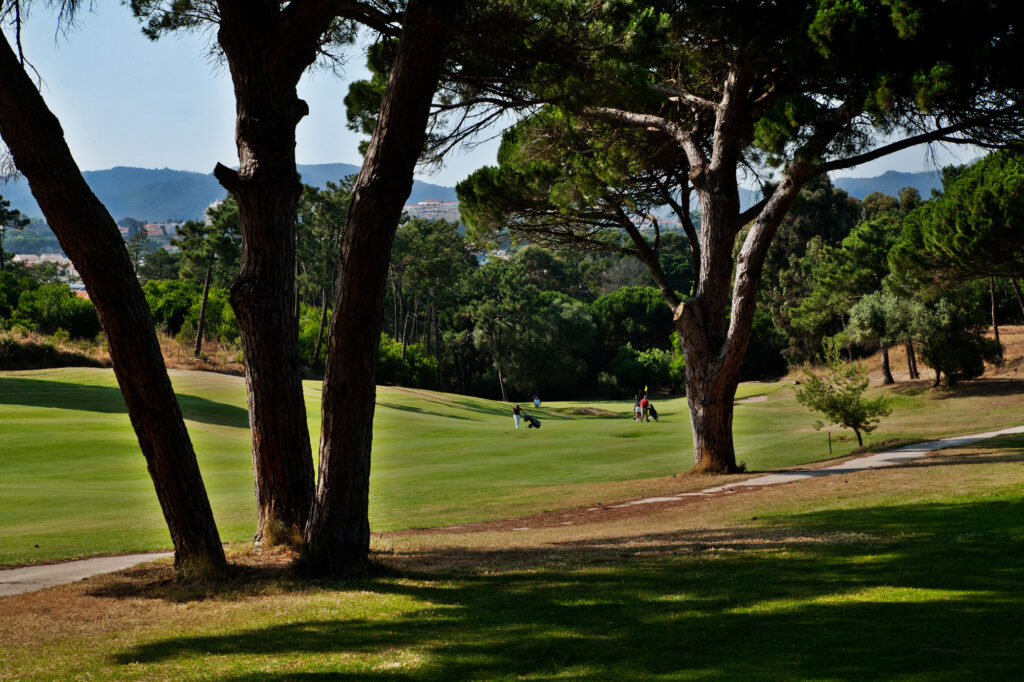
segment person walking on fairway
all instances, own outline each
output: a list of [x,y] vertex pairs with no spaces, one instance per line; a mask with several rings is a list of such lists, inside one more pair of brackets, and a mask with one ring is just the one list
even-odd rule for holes
[[516,404],[513,409],[513,414],[515,426],[516,429],[519,429],[521,410],[520,405]]
[[640,401],[641,415],[641,421],[650,421],[649,412],[649,406],[650,404],[645,394]]

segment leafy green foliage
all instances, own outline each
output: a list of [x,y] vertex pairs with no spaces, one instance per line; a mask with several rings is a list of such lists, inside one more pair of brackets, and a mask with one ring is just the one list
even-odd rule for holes
[[999,343],[984,336],[984,325],[978,322],[976,310],[968,306],[963,298],[948,295],[925,309],[923,314],[915,321],[922,360],[936,371],[935,384],[939,383],[940,376],[944,374],[947,385],[952,386],[962,380],[976,378],[984,372],[986,362],[998,363],[1002,356],[1002,348]]
[[[795,391],[798,402],[813,411],[821,413],[830,423],[853,429],[859,445],[863,446],[862,433],[869,433],[875,429],[881,418],[891,413],[890,401],[885,395],[870,399],[863,395],[869,384],[867,374],[861,366],[853,363],[846,363],[841,359],[838,343],[825,343],[826,372],[820,375],[809,368],[804,368],[804,384]],[[815,428],[821,428],[826,424],[819,422]]]
[[634,348],[645,349],[659,347],[665,349],[674,330],[671,312],[665,305],[658,291],[649,287],[625,287],[601,296],[590,307],[592,318],[602,331],[602,337],[604,341],[613,345],[631,344]]
[[948,168],[943,173],[943,192],[908,215],[904,229],[890,255],[891,268],[900,273],[904,287],[946,281],[961,281],[992,276],[1024,276],[1024,156],[1009,152],[991,154],[973,165],[960,169]]

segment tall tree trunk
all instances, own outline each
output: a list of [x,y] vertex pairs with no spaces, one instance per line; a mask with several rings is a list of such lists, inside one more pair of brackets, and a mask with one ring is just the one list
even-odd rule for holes
[[298,322],[295,310],[295,221],[301,186],[295,164],[295,127],[309,109],[297,96],[297,79],[316,58],[317,28],[307,29],[314,38],[299,44],[290,41],[282,11],[263,2],[259,8],[242,3],[219,3],[222,15],[218,37],[230,67],[236,101],[236,143],[239,161],[238,172],[218,164],[213,174],[237,200],[243,240],[239,275],[231,286],[230,299],[238,322],[244,354],[257,504],[257,541],[279,541],[302,532],[313,497],[313,467],[303,392],[299,370]]
[[327,288],[322,289],[321,313],[317,337],[313,354],[310,360],[310,365],[315,366],[319,360],[320,351],[322,347],[323,334],[325,329],[328,309],[327,302]]
[[1000,341],[999,328],[997,322],[997,311],[994,282],[994,277],[989,276],[991,307],[991,316],[994,338],[997,343],[1001,343]]
[[912,341],[907,341],[905,344],[905,348],[907,359],[908,369],[911,379],[914,380],[920,379],[920,376],[916,360],[916,355]]
[[390,250],[402,209],[412,187],[414,168],[423,146],[430,106],[442,69],[449,40],[464,8],[464,0],[409,0],[390,78],[353,195],[342,237],[340,261],[335,291],[335,312],[331,321],[322,406],[322,434],[315,504],[304,534],[303,559],[309,566],[346,569],[367,562],[369,547],[368,494],[375,397],[375,374]]
[[393,310],[393,338],[397,340],[399,337],[398,325],[399,317],[399,296],[397,283],[393,278],[392,280]]
[[434,342],[434,353],[436,369],[436,374],[435,378],[438,389],[442,388],[441,357],[441,349],[442,339],[437,316],[436,308],[432,307],[433,328]]
[[[670,287],[661,286],[663,297],[675,307],[674,320],[685,357],[686,390],[693,434],[694,472],[729,473],[738,471],[732,433],[732,420],[735,393],[743,360],[751,336],[758,281],[774,233],[799,190],[811,175],[808,165],[799,165],[792,167],[757,215],[734,262],[735,241],[739,231],[739,197],[734,172],[736,150],[725,144],[713,156],[702,179],[697,184],[702,216],[699,277],[695,295],[676,305]],[[720,125],[726,127],[732,123],[720,120]]]
[[[412,326],[409,335],[413,343],[417,343],[417,336],[419,316],[419,310],[420,296],[417,294],[415,298],[412,316]],[[403,344],[403,356],[404,358],[405,348]]]
[[210,255],[205,273],[201,304],[193,353],[195,357],[199,357],[202,348],[205,320],[207,308],[209,292],[211,284],[214,255]]
[[856,437],[858,442],[858,447],[863,447],[863,440],[862,435],[859,429],[855,428],[853,428]]
[[6,40],[0,35],[0,134],[25,177],[49,224],[84,281],[107,336],[114,370],[175,548],[175,566],[179,571],[202,572],[221,569],[227,564],[192,445],[162,357],[150,313],[116,223],[88,187],[67,146],[62,130]]
[[502,402],[509,402],[506,384],[505,382],[500,364],[496,364],[496,368]]
[[933,385],[934,387],[938,387],[940,385],[941,381],[941,370],[937,369],[935,369],[935,377]]
[[1022,295],[1018,280],[1016,277],[1012,277],[1010,280],[1017,299],[1023,315],[1024,313],[1024,298]]
[[881,350],[882,356],[882,361],[881,368],[883,376],[883,383],[887,385],[895,383],[890,367],[889,346],[882,346]]

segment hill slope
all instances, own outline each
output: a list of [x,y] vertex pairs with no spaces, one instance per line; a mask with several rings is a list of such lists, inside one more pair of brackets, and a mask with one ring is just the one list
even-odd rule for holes
[[939,173],[927,172],[911,173],[895,171],[888,171],[880,176],[872,177],[841,177],[832,179],[833,185],[842,189],[852,196],[861,199],[873,192],[881,192],[895,197],[903,187],[914,187],[920,192],[922,199],[929,199],[932,189],[941,189],[941,177]]
[[[210,203],[225,196],[225,191],[211,174],[169,169],[148,169],[128,167],[117,167],[106,170],[83,172],[86,181],[116,220],[126,217],[155,222],[201,218]],[[352,164],[337,163],[297,166],[303,182],[323,188],[328,180],[335,181],[359,171],[359,167]],[[13,208],[30,217],[41,217],[42,213],[23,177],[6,185],[0,185],[0,196],[10,201]],[[416,181],[409,199],[410,203],[431,199],[455,201],[454,188]]]

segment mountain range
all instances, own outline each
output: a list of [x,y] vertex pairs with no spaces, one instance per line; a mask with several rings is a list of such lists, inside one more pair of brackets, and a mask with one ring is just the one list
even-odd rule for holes
[[[83,172],[85,179],[116,220],[128,217],[151,222],[160,222],[201,218],[210,203],[225,196],[225,191],[211,174],[167,169],[148,169],[128,167],[116,167],[106,170]],[[848,177],[834,178],[833,184],[860,199],[873,191],[896,195],[901,188],[909,186],[917,188],[926,200],[932,189],[942,187],[939,173],[888,171],[880,176],[865,178]],[[353,164],[333,163],[313,165],[299,165],[298,169],[304,183],[323,188],[327,181],[337,181],[348,175],[358,173],[359,168]],[[11,207],[30,217],[41,217],[41,212],[29,189],[27,182],[22,178],[0,187],[0,196],[11,202]],[[457,201],[454,188],[416,180],[407,203],[416,203],[429,199]],[[741,199],[744,207],[755,202],[758,197],[754,191],[743,189]]]
[[[83,172],[84,179],[116,220],[129,217],[150,222],[161,222],[202,218],[210,203],[225,196],[226,192],[212,175],[171,169],[148,169],[128,167],[116,167],[106,170]],[[323,188],[327,181],[337,181],[346,176],[359,173],[359,166],[343,163],[299,165],[298,170],[304,183]],[[11,207],[30,217],[42,217],[42,213],[31,193],[27,182],[23,177],[6,185],[0,185],[0,196],[11,202]],[[455,189],[416,180],[407,203],[415,203],[429,199],[456,201]]]

